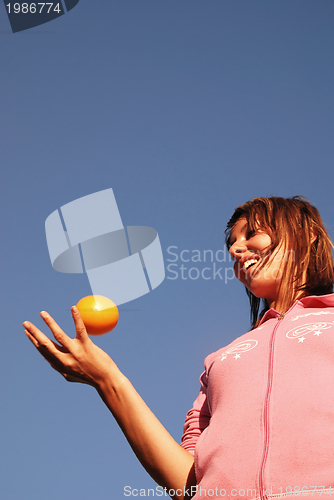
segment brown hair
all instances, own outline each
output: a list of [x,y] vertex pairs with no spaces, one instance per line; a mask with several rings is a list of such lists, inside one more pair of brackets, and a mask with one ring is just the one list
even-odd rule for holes
[[[325,295],[333,292],[334,274],[334,265],[332,251],[334,247],[324,226],[318,210],[302,197],[297,196],[290,198],[275,197],[257,198],[237,207],[228,223],[225,231],[227,248],[231,248],[230,234],[233,227],[241,217],[246,218],[248,223],[248,232],[252,233],[260,229],[268,233],[273,243],[263,257],[257,272],[265,266],[270,260],[273,250],[279,247],[283,247],[286,257],[283,263],[283,277],[280,285],[285,291],[284,296],[280,298],[281,312],[286,312],[292,305],[295,300],[311,295]],[[269,309],[267,301],[263,299],[263,308],[259,314],[261,299],[255,296],[246,288],[250,302],[252,327],[256,328],[265,312]]]

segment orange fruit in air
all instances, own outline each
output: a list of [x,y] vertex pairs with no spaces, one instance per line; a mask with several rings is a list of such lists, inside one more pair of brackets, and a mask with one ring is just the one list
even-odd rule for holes
[[76,305],[80,313],[86,328],[88,335],[102,335],[112,330],[117,324],[119,317],[118,309],[114,302],[108,298],[100,295],[93,295],[82,298]]

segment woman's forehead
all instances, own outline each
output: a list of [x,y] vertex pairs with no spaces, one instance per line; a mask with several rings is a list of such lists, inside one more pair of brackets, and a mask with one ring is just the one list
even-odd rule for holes
[[246,231],[250,230],[254,230],[266,233],[270,235],[271,231],[262,225],[258,217],[256,219],[254,224],[252,224],[252,220],[250,220],[245,216],[243,215],[238,219],[232,227],[231,229],[230,236],[230,240],[237,234]]

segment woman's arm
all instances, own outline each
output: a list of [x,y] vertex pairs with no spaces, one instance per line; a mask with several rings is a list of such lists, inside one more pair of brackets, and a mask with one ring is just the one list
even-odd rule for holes
[[[79,312],[76,307],[72,307],[72,314],[76,330],[76,339],[71,339],[64,333],[50,315],[42,311],[41,316],[50,329],[59,344],[52,341],[30,322],[24,322],[25,333],[39,351],[50,364],[69,381],[85,383],[94,386],[115,418],[136,455],[144,467],[154,480],[164,488],[175,490],[177,494],[173,498],[180,500],[190,498],[191,486],[196,485],[192,455],[181,447],[166,430],[143,401],[130,382],[120,371],[111,358],[101,349],[92,342],[87,333]],[[189,488],[189,497],[183,493]]]

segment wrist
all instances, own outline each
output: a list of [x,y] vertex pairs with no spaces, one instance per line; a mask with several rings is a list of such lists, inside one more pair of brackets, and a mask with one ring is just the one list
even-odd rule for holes
[[129,381],[125,376],[119,369],[115,363],[113,363],[103,377],[99,378],[95,385],[98,392],[102,398],[105,402],[110,400],[110,398],[117,398],[122,391],[122,387]]

